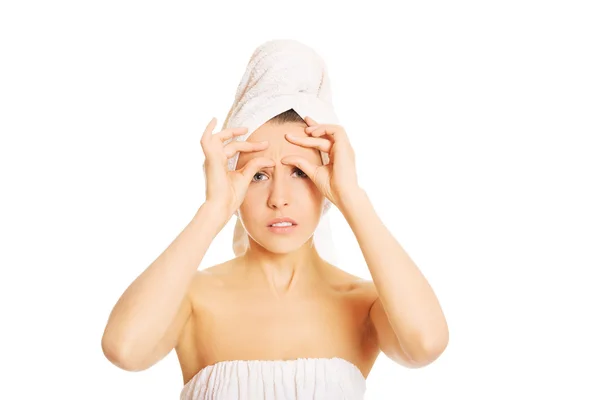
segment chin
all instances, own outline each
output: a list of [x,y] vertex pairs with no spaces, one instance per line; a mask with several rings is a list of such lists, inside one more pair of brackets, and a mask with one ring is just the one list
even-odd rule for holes
[[253,240],[259,245],[269,252],[277,254],[284,254],[292,252],[298,249],[304,245],[309,238],[310,240],[310,235],[305,238],[300,235],[288,236],[282,236],[272,235],[271,237],[267,237],[262,235],[259,237],[253,237]]
[[256,241],[259,245],[269,252],[276,254],[286,254],[294,251],[301,247],[303,244],[298,241],[294,240],[289,240],[275,239],[277,240],[272,240],[261,242]]

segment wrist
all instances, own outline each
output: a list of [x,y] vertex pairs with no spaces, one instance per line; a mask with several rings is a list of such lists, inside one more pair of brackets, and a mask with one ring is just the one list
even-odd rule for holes
[[354,208],[363,206],[366,201],[368,201],[368,197],[365,190],[359,187],[353,189],[345,192],[341,194],[340,199],[340,203],[339,208],[342,213],[351,212]]
[[198,210],[197,215],[202,215],[201,219],[208,221],[211,223],[222,227],[227,224],[232,215],[232,213],[228,210],[221,204],[217,204],[206,201],[201,206]]

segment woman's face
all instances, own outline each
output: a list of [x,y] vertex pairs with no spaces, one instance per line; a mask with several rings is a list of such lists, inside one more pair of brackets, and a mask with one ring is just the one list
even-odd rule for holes
[[[303,157],[315,165],[322,165],[320,150],[307,148],[290,143],[285,137],[286,133],[302,137],[309,136],[303,131],[307,124],[299,123],[278,124],[269,122],[256,129],[246,140],[252,142],[269,141],[269,145],[264,151],[247,153],[241,151],[236,168],[241,168],[254,157],[270,157],[275,163],[275,167],[263,168],[254,175],[239,210],[239,216],[244,227],[250,237],[261,246],[274,253],[287,253],[300,247],[312,236],[320,220],[325,198],[321,194],[310,178],[295,166],[281,164],[281,159],[287,156],[294,155]],[[290,217],[298,224],[289,233],[274,233],[268,227],[269,221],[278,217]]]

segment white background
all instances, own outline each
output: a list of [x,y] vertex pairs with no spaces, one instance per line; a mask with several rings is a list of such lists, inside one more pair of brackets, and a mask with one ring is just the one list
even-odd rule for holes
[[[0,150],[1,192],[0,200],[2,339],[0,398],[177,399],[183,382],[175,352],[144,372],[126,372],[111,364],[101,352],[101,337],[110,311],[123,291],[178,236],[205,198],[200,134],[213,116],[223,123],[250,55],[264,40],[294,38],[314,48],[326,61],[332,82],[334,107],[356,150],[359,179],[386,225],[425,274],[441,302],[450,330],[450,343],[442,357],[424,369],[408,370],[380,355],[367,381],[367,399],[518,399],[545,398],[599,399],[599,329],[600,167],[600,16],[592,1],[517,1],[491,2],[471,1],[398,3],[371,1],[354,6],[344,2],[157,2],[5,1],[0,7]],[[338,265],[347,271],[370,279],[369,270],[342,215],[332,210],[337,246],[345,246]],[[211,246],[199,269],[230,259],[234,217]]]

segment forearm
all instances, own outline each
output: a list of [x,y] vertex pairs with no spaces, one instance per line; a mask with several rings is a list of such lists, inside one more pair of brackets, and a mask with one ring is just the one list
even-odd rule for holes
[[429,284],[419,269],[385,226],[377,214],[366,194],[363,190],[358,190],[345,197],[346,201],[340,208],[356,237],[370,271],[380,299],[394,332],[402,344],[414,352],[426,351],[445,341],[447,334],[447,325],[437,298]]
[[211,242],[227,222],[225,214],[205,202],[198,210],[191,221],[157,259],[134,280],[122,295],[111,312],[103,337],[103,345],[119,354],[127,352],[134,343],[136,352],[144,353],[154,348],[165,333],[178,312],[193,277]]

